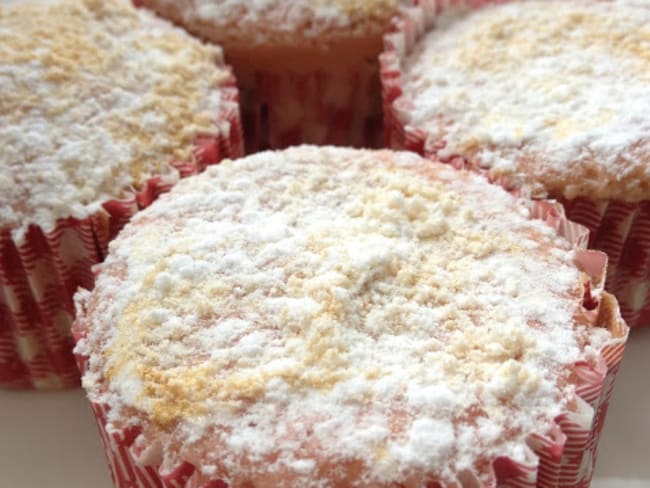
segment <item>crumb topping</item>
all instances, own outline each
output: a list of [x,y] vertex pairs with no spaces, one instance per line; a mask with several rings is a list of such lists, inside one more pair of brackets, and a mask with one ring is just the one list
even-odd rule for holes
[[119,197],[131,187],[137,187],[153,174],[170,173],[169,163],[174,160],[191,161],[194,140],[198,134],[215,134],[219,131],[214,122],[221,104],[219,87],[228,76],[227,70],[216,65],[223,63],[220,48],[200,44],[178,29],[146,12],[139,12],[125,0],[62,0],[48,3],[0,5],[0,169],[0,227],[13,227],[19,235],[32,222],[46,229],[53,227],[57,218],[72,216],[81,218],[97,210],[103,201]]
[[396,14],[401,4],[411,4],[413,1],[399,0],[259,0],[253,2],[246,0],[198,0],[178,8],[177,3],[171,0],[143,0],[143,4],[157,11],[177,10],[185,25],[209,24],[215,32],[213,37],[225,45],[246,43],[259,44],[298,44],[306,42],[325,42],[328,37],[364,36],[370,34],[380,35],[388,27],[390,19]]
[[445,479],[466,469],[488,476],[483,456],[509,456],[518,461],[531,461],[525,438],[530,432],[546,432],[555,417],[575,401],[569,366],[579,360],[593,361],[610,332],[590,328],[581,311],[584,278],[574,265],[573,247],[542,222],[531,220],[526,207],[498,187],[473,174],[459,172],[408,153],[375,152],[303,146],[283,152],[268,152],[220,165],[179,183],[174,190],[137,216],[111,246],[111,252],[98,277],[95,290],[78,295],[79,325],[89,331],[76,350],[91,357],[83,382],[92,400],[110,403],[113,426],[128,425],[134,417],[149,426],[144,435],[163,444],[163,463],[170,465],[195,457],[207,476],[222,478],[233,487],[260,478],[272,486],[277,473],[279,486],[375,486],[415,477]]
[[606,1],[535,1],[511,2],[472,10],[465,7],[448,9],[406,60],[404,68],[404,95],[413,102],[405,115],[408,124],[428,131],[430,147],[444,139],[446,146],[437,153],[443,158],[460,155],[497,176],[508,176],[514,183],[528,185],[536,195],[588,196],[636,201],[650,198],[650,118],[644,105],[638,101],[650,97],[650,8],[628,0]]

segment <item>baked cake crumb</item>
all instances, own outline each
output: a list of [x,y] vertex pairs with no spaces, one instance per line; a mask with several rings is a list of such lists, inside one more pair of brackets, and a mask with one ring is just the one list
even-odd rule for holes
[[485,459],[506,456],[520,462],[533,462],[534,456],[524,440],[532,432],[547,433],[557,415],[573,407],[576,398],[570,368],[577,361],[595,361],[610,331],[592,327],[582,308],[584,275],[576,268],[574,248],[543,222],[531,219],[527,207],[499,187],[487,184],[481,177],[403,153],[361,151],[304,146],[281,152],[266,152],[208,169],[203,175],[184,180],[124,229],[100,270],[95,291],[78,294],[78,329],[88,331],[76,351],[90,357],[83,381],[92,401],[110,405],[109,424],[115,428],[143,424],[143,443],[162,445],[162,465],[172,467],[184,460],[202,466],[204,476],[236,486],[263,481],[263,486],[377,486],[410,479],[449,479],[466,468],[488,477]]
[[404,124],[427,131],[429,149],[443,159],[458,156],[466,158],[471,165],[488,170],[494,176],[508,178],[513,184],[530,188],[535,196],[586,196],[603,199],[622,199],[633,202],[650,199],[650,116],[642,101],[650,98],[650,10],[646,4],[625,0],[603,1],[579,0],[549,2],[533,0],[510,2],[473,9],[461,6],[446,9],[429,32],[406,59],[402,68],[404,96],[410,109],[401,111]]
[[191,4],[178,8],[177,2],[169,0],[143,0],[139,2],[158,11],[175,12],[182,17],[183,24],[193,26],[210,25],[215,37],[226,46],[247,39],[253,45],[285,44],[295,45],[297,36],[303,39],[303,44],[322,43],[340,37],[366,36],[370,34],[380,34],[385,31],[391,19],[398,11],[400,5],[411,5],[412,1],[400,0],[265,0],[252,2],[248,0],[197,0]]
[[0,180],[0,226],[12,228],[18,240],[29,224],[36,224],[47,231],[52,228],[58,218],[72,217],[83,218],[98,210],[104,201],[124,196],[132,187],[140,187],[151,175],[176,173],[170,166],[171,161],[191,161],[195,138],[199,135],[217,135],[227,128],[219,127],[215,121],[223,104],[219,87],[231,76],[224,66],[220,48],[202,44],[182,31],[144,11],[138,11],[126,0],[61,0],[56,2],[0,5],[0,166],[3,170]]

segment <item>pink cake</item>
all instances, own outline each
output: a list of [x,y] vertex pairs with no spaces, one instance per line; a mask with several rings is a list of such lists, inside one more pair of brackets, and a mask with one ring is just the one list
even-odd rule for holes
[[74,328],[84,385],[98,419],[116,486],[123,487],[394,487],[523,486],[588,488],[607,404],[627,334],[614,297],[603,291],[604,254],[575,247],[586,238],[584,229],[567,221],[554,205],[517,198],[478,175],[428,161],[414,154],[304,146],[281,152],[266,152],[209,168],[201,175],[186,178],[132,220],[111,244],[107,260],[97,268],[97,287],[75,296],[79,312]]
[[79,373],[72,354],[73,341],[70,330],[74,313],[72,296],[78,286],[93,286],[91,266],[103,259],[109,241],[129,218],[179,179],[225,157],[243,153],[235,80],[223,62],[221,49],[200,43],[173,26],[121,0],[95,1],[65,1],[0,5],[0,275],[0,386],[50,388],[79,385]]
[[625,0],[604,1],[572,0],[568,1],[452,2],[433,19],[429,7],[402,19],[396,32],[386,37],[386,51],[382,56],[386,132],[391,148],[409,148],[434,159],[477,170],[509,188],[520,190],[537,198],[553,198],[562,202],[569,218],[591,229],[590,247],[605,251],[609,257],[607,288],[618,297],[624,318],[632,326],[650,324],[650,117],[642,101],[650,97],[648,30],[650,8],[644,3]]

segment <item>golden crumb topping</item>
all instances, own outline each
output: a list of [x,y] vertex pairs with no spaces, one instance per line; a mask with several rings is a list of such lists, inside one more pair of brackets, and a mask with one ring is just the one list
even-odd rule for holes
[[139,12],[125,0],[62,0],[43,4],[20,3],[0,6],[0,144],[3,148],[0,159],[3,176],[0,180],[0,226],[14,226],[34,220],[45,227],[51,226],[56,218],[82,214],[86,208],[110,197],[117,197],[130,186],[137,187],[153,174],[169,172],[169,162],[191,160],[195,138],[201,133],[214,134],[219,131],[214,122],[220,107],[219,87],[229,76],[226,70],[217,66],[223,58],[220,50],[191,39],[188,35],[145,12]]
[[490,4],[474,9],[451,7],[438,18],[436,26],[424,37],[404,62],[404,98],[410,101],[399,105],[412,107],[401,114],[406,122],[429,133],[428,147],[442,158],[462,156],[472,164],[488,170],[494,177],[506,177],[514,185],[526,185],[537,196],[587,197],[636,201],[650,199],[650,118],[644,105],[637,102],[650,96],[650,9],[641,3],[624,0],[601,1],[579,0],[550,2],[533,0]]
[[289,0],[265,0],[252,2],[247,0],[198,0],[189,4],[180,4],[172,0],[143,0],[143,4],[164,16],[182,24],[193,32],[199,32],[203,36],[221,43],[228,48],[272,44],[291,45],[299,47],[306,45],[324,47],[331,39],[355,37],[378,37],[388,29],[392,18],[398,13],[401,6],[412,5],[414,0]]
[[77,350],[92,357],[84,382],[93,399],[110,402],[118,426],[127,412],[193,453],[200,451],[201,463],[233,486],[272,470],[286,471],[285,486],[308,486],[315,480],[333,480],[326,466],[351,459],[361,463],[365,486],[377,486],[423,471],[442,480],[458,463],[481,470],[479,457],[508,454],[521,460],[527,456],[524,440],[530,432],[543,431],[574,398],[570,366],[578,360],[591,361],[610,333],[592,328],[582,308],[584,274],[575,265],[573,247],[550,227],[532,218],[523,203],[482,178],[408,154],[304,146],[281,152],[265,152],[208,169],[204,174],[181,181],[173,190],[137,216],[113,244],[93,291],[79,295],[79,328],[89,332]]

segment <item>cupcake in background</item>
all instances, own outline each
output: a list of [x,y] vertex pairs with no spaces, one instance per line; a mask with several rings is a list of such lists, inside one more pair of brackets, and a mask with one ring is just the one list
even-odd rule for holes
[[248,152],[269,148],[280,148],[300,143],[347,145],[375,148],[381,144],[381,100],[377,58],[382,48],[382,35],[389,30],[392,19],[402,6],[417,3],[411,0],[272,0],[263,2],[210,0],[187,2],[164,0],[135,0],[136,4],[150,8],[202,38],[223,45],[227,60],[234,68],[242,94],[242,106]]
[[103,260],[109,242],[134,213],[147,205],[182,176],[192,174],[224,157],[240,155],[243,151],[235,81],[218,47],[205,45],[148,12],[136,10],[127,0],[63,0],[44,3],[19,2],[0,6],[0,386],[14,388],[55,388],[79,385],[79,373],[72,354],[73,340],[70,331],[74,313],[72,297],[78,286],[93,287],[91,266]]
[[216,166],[184,180],[133,219],[111,244],[92,291],[80,291],[75,298],[79,312],[73,328],[84,384],[96,415],[116,487],[395,487],[471,487],[520,486],[588,488],[592,475],[598,439],[627,335],[614,298],[602,289],[606,259],[602,252],[579,249],[587,230],[564,219],[558,205],[519,199],[475,174],[426,160],[414,154],[303,146],[279,152],[265,152]]
[[641,2],[574,0],[567,1],[453,2],[439,13],[432,26],[427,10],[401,19],[396,32],[386,36],[386,51],[381,55],[386,135],[390,147],[412,149],[431,158],[480,171],[490,179],[538,198],[552,198],[562,202],[569,218],[588,227],[591,232],[589,246],[606,252],[610,259],[606,288],[617,296],[624,317],[630,326],[650,325],[650,115],[643,101],[650,99],[648,32],[650,9]]

